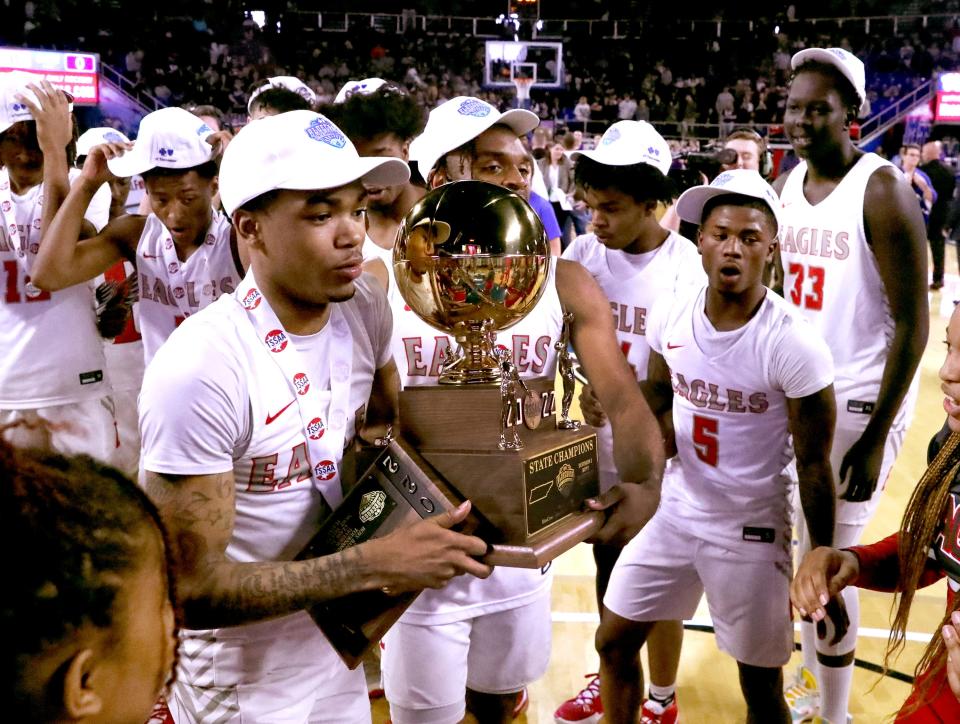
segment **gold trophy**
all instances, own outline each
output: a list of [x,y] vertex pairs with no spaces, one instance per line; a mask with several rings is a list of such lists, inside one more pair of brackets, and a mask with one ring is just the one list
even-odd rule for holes
[[[599,494],[596,436],[589,427],[567,419],[574,383],[568,351],[570,315],[564,315],[563,329],[556,346],[563,385],[562,420],[556,420],[553,378],[521,379],[509,351],[495,346],[496,333],[518,322],[536,305],[546,286],[551,268],[545,231],[534,211],[520,196],[501,187],[476,181],[450,183],[427,194],[404,218],[394,250],[394,269],[397,287],[410,308],[428,324],[456,338],[458,347],[442,366],[439,384],[409,387],[400,394],[401,435],[390,432],[370,445],[357,440],[341,466],[342,479],[356,481],[339,507],[324,522],[300,557],[309,558],[335,552],[453,508],[466,498],[473,502],[471,515],[458,529],[480,536],[491,545],[485,563],[538,569],[600,528],[602,513],[582,511],[582,500]],[[354,669],[417,595],[394,596],[384,591],[368,591],[316,605],[309,612],[348,666]]]
[[[562,420],[556,421],[553,378],[521,379],[508,351],[495,349],[495,334],[515,324],[534,308],[546,287],[551,266],[546,235],[538,216],[522,197],[502,187],[477,181],[460,181],[432,190],[403,218],[394,251],[394,274],[399,292],[413,312],[430,325],[456,339],[458,346],[441,368],[438,385],[410,386],[399,395],[402,436],[432,468],[424,473],[472,502],[482,522],[477,533],[493,545],[485,560],[495,565],[538,568],[593,533],[600,525],[601,515],[582,512],[582,500],[598,495],[596,435],[591,429],[567,418],[572,391],[565,376]],[[567,350],[571,315],[565,315],[563,330],[557,344],[560,372],[572,370]]]

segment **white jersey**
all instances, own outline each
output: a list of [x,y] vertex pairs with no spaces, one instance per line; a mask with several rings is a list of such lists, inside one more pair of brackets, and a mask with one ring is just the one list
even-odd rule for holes
[[756,547],[752,542],[789,543],[791,522],[787,478],[781,474],[793,454],[789,442],[787,400],[809,396],[829,386],[833,380],[832,360],[825,344],[815,330],[780,297],[770,290],[752,320],[735,331],[717,332],[705,314],[706,287],[654,305],[648,317],[647,339],[652,350],[663,356],[670,370],[674,393],[673,416],[680,471],[664,488],[660,511],[693,536],[739,549],[746,544],[761,560],[782,556],[782,545]]
[[[54,292],[40,292],[29,284],[29,271],[39,250],[42,209],[43,183],[31,188],[23,196],[12,193],[7,172],[0,168],[0,256],[2,292],[0,299],[0,381],[0,409],[35,409],[77,402],[110,394],[101,339],[97,330],[93,286],[87,282]],[[84,216],[99,231],[107,221],[100,189]],[[73,168],[68,175],[72,183],[81,172]],[[109,190],[106,191],[107,213],[109,209]]]
[[[483,580],[470,576],[459,576],[441,590],[425,590],[404,614],[403,621],[420,625],[442,624],[518,607],[534,600],[551,583],[551,577],[536,570],[496,566],[492,575]],[[561,334],[563,314],[556,288],[556,259],[552,257],[550,272],[543,295],[532,311],[520,322],[497,335],[497,344],[506,346],[512,350],[514,360],[522,377],[556,377],[556,351],[553,346]],[[391,267],[389,300],[394,314],[393,352],[404,387],[438,383],[440,363],[455,343],[454,339],[428,325],[410,310],[399,293]]]
[[[780,250],[784,272],[784,295],[820,332],[832,353],[836,369],[837,427],[864,428],[876,403],[894,329],[894,322],[875,256],[867,240],[864,222],[864,197],[869,180],[877,169],[892,165],[875,154],[869,153],[862,156],[831,193],[814,206],[807,201],[803,189],[807,168],[806,162],[801,162],[790,174],[781,193],[783,226],[780,235]],[[908,425],[916,399],[917,383],[916,379],[893,424],[894,430]]]
[[[225,295],[176,329],[148,366],[140,398],[143,469],[166,474],[209,474],[234,472],[236,518],[225,556],[233,562],[291,561],[312,538],[328,508],[311,480],[305,432],[290,385],[257,335],[244,310],[232,295]],[[390,361],[391,320],[385,297],[373,278],[366,274],[356,281],[356,296],[339,305],[353,338],[353,359],[346,419],[328,418],[332,430],[343,424],[348,444],[363,419],[375,372]],[[292,339],[297,352],[317,360],[329,359],[333,333],[328,325],[315,336]],[[220,629],[209,632],[184,631],[185,638],[218,640],[241,635]],[[339,667],[343,666],[329,647],[317,665]],[[324,376],[311,375],[311,383],[330,391],[330,371]],[[314,368],[323,371],[323,363],[314,363]],[[255,663],[248,664],[247,671],[255,671]],[[302,611],[293,616],[308,617]]]
[[[674,297],[692,288],[699,289],[707,282],[701,259],[695,243],[671,231],[666,240],[654,250],[643,254],[633,254],[606,248],[592,233],[577,237],[563,253],[563,258],[578,262],[590,272],[608,298],[612,312],[618,341],[638,381],[646,379],[650,349],[646,339],[647,313],[657,299]],[[616,484],[618,477],[613,456],[613,438],[610,424],[598,429],[599,464],[604,488]]]
[[361,250],[362,256],[364,262],[374,259],[380,259],[386,265],[388,269],[392,269],[392,259],[393,249],[385,249],[372,240],[369,235],[365,235]]
[[156,214],[149,215],[138,243],[136,256],[140,290],[139,313],[140,332],[143,336],[145,363],[149,363],[159,348],[186,317],[196,313],[218,298],[222,293],[232,293],[243,276],[231,242],[231,226],[228,218],[215,210],[203,243],[186,261],[178,260],[171,236]]

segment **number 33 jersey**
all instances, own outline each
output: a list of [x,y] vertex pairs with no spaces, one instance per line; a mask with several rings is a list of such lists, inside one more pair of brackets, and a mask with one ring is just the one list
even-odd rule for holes
[[[664,486],[661,510],[695,536],[733,547],[743,545],[742,541],[779,542],[790,526],[787,480],[781,474],[793,453],[789,441],[787,399],[803,398],[823,390],[834,381],[831,355],[820,335],[780,297],[769,289],[757,312],[745,325],[733,331],[717,331],[705,314],[705,287],[657,302],[648,316],[647,339],[651,349],[662,356],[669,367],[673,392],[673,418],[680,469],[676,481]],[[779,556],[778,546],[753,547],[761,557],[767,548],[771,558]]]
[[[864,222],[864,196],[871,176],[880,168],[893,165],[875,154],[869,153],[862,156],[830,194],[814,206],[807,201],[803,189],[807,168],[806,162],[801,162],[790,174],[781,193],[783,206],[780,250],[784,273],[784,297],[802,313],[821,334],[833,355],[839,428],[865,428],[877,398],[894,331],[894,322],[875,256],[867,240]],[[916,397],[915,391],[908,395],[894,424],[895,429],[905,424]]]

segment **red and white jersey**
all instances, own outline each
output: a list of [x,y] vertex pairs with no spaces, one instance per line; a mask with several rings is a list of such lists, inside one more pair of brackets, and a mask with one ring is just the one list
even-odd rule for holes
[[[34,409],[77,402],[110,394],[101,339],[97,330],[93,286],[86,282],[55,292],[40,292],[29,283],[29,271],[39,249],[43,190],[42,183],[19,196],[11,191],[7,170],[0,169],[0,283],[0,379],[0,409]],[[84,216],[98,231],[106,224],[110,198],[107,188],[105,210],[102,189],[97,194]],[[72,182],[81,172],[73,168],[68,175]]]
[[231,243],[231,227],[229,219],[215,210],[203,243],[186,261],[179,260],[169,232],[154,214],[149,215],[138,243],[136,256],[140,295],[138,314],[141,333],[143,337],[145,362],[149,363],[159,348],[182,321],[207,306],[222,294],[233,292],[243,275]]
[[[311,479],[304,428],[292,389],[251,325],[244,310],[231,295],[226,295],[176,329],[147,367],[140,399],[143,468],[153,472],[196,475],[234,471],[236,496],[236,520],[226,556],[235,561],[292,560],[316,532],[326,506]],[[327,324],[318,334],[303,338],[288,334],[297,352],[311,358],[311,383],[329,391],[332,383],[350,385],[346,414],[325,416],[331,429],[344,430],[347,445],[363,420],[375,372],[390,360],[391,319],[385,296],[372,276],[364,275],[356,283],[356,295],[340,306],[353,339],[352,371],[347,382],[332,381],[322,361],[328,359],[333,333]],[[332,463],[339,468],[342,449]]]
[[[563,313],[556,289],[556,259],[552,257],[549,274],[542,297],[530,313],[515,325],[498,333],[496,343],[512,350],[514,361],[522,377],[556,377],[556,351],[553,347],[561,334]],[[390,289],[388,296],[394,317],[393,352],[403,386],[437,384],[442,360],[457,343],[453,338],[422,321],[404,301],[397,287],[392,267],[388,267],[390,274]]]
[[[869,180],[877,169],[892,165],[875,154],[869,153],[862,156],[831,193],[819,203],[811,206],[802,190],[808,166],[802,161],[790,174],[781,193],[783,206],[780,250],[785,277],[784,294],[820,332],[832,353],[835,366],[838,428],[865,428],[878,397],[882,377],[894,331],[894,322],[875,256],[867,240],[864,222],[864,197]],[[918,385],[916,379],[894,422],[894,429],[907,426],[915,404]]]
[[[404,615],[403,621],[424,625],[438,625],[521,606],[534,600],[553,579],[537,570],[505,567],[496,567],[492,575],[483,580],[470,576],[460,576],[440,590],[426,590],[417,598]],[[556,374],[556,351],[553,346],[561,335],[563,314],[556,288],[556,259],[552,257],[549,275],[543,295],[532,311],[519,323],[497,335],[497,344],[510,348],[522,377],[528,378],[545,376],[553,379]],[[454,339],[426,324],[406,305],[396,286],[393,271],[390,267],[390,304],[394,314],[393,353],[403,386],[437,384],[440,365],[445,355],[456,343]]]
[[[139,391],[142,382],[145,366],[142,337],[139,332],[138,315],[139,302],[133,304],[132,313],[122,331],[114,339],[104,339],[104,351],[111,387],[115,391]],[[105,281],[122,283],[134,273],[134,265],[126,261],[119,261],[95,280],[96,286]]]
[[[732,545],[762,537],[778,543],[789,540],[791,520],[787,478],[781,472],[792,457],[788,428],[787,399],[807,397],[829,386],[834,379],[830,352],[816,331],[780,297],[770,290],[751,321],[737,330],[718,332],[705,314],[706,287],[654,305],[648,317],[647,338],[651,349],[663,356],[670,369],[674,393],[673,418],[681,472],[664,487],[660,510],[696,537]],[[782,546],[751,547],[760,556],[780,557]]]
[[[608,298],[619,343],[639,382],[646,378],[650,349],[646,339],[647,314],[656,300],[672,298],[691,289],[700,289],[707,281],[696,244],[672,231],[665,241],[653,251],[641,254],[633,254],[606,248],[592,233],[577,237],[563,253],[563,258],[578,262],[590,272]],[[598,429],[599,463],[605,488],[614,483],[618,478],[613,456],[613,438],[610,424]]]

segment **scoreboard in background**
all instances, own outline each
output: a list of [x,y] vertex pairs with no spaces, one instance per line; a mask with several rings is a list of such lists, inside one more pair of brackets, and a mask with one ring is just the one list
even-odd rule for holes
[[960,73],[941,73],[937,80],[936,108],[935,117],[935,122],[960,122]]
[[99,58],[98,54],[72,52],[35,50],[20,48],[0,47],[0,71],[19,70],[34,74],[40,79],[45,79],[74,96],[74,103],[78,105],[97,105],[100,99],[99,76]]

